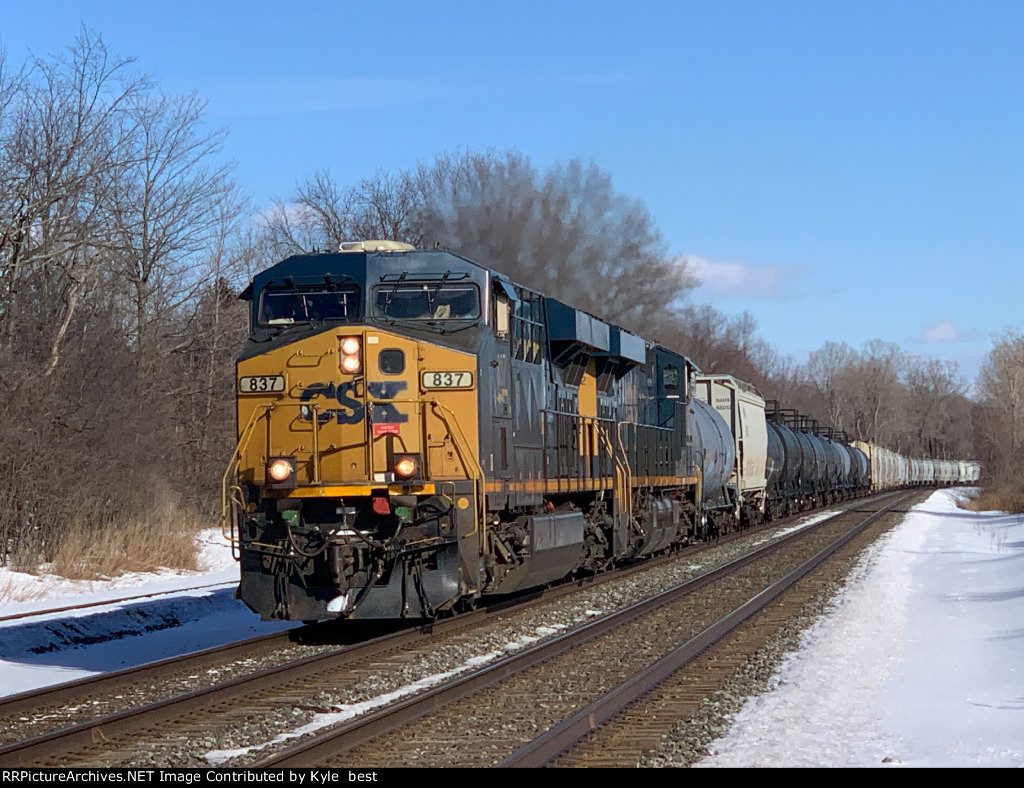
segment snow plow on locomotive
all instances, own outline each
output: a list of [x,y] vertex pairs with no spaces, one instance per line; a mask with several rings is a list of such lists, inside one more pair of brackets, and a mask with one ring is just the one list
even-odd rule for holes
[[340,252],[292,256],[258,274],[242,296],[250,302],[250,333],[237,361],[237,447],[224,479],[224,518],[241,563],[240,598],[265,619],[428,618],[474,605],[481,596],[507,594],[667,550],[671,547],[868,489],[866,456],[830,438],[813,441],[802,431],[765,420],[765,402],[753,388],[727,376],[703,376],[689,359],[591,315],[514,283],[498,272],[446,251],[422,251],[392,241],[345,244]]

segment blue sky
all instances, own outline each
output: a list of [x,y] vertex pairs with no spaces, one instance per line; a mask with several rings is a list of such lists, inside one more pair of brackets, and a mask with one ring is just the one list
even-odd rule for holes
[[207,122],[230,130],[224,155],[237,162],[237,180],[259,206],[290,195],[297,181],[325,168],[340,182],[410,166],[446,150],[519,149],[541,167],[575,158],[594,161],[611,174],[617,190],[647,202],[673,253],[692,257],[707,281],[693,297],[729,312],[751,311],[765,340],[800,359],[830,339],[858,346],[873,337],[899,343],[911,353],[957,360],[971,377],[998,330],[1024,324],[1024,15],[1020,0],[804,2],[789,0],[621,3],[589,2],[272,2],[215,0],[168,2],[4,2],[0,41],[11,59],[56,53],[72,42],[82,24],[101,34],[114,53],[133,56],[169,92],[195,91],[209,101]]

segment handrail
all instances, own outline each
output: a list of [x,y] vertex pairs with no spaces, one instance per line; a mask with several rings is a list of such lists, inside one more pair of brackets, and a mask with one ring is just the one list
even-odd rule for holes
[[[627,462],[623,459],[625,455],[624,450],[621,456],[616,453],[608,435],[606,429],[599,428],[598,432],[606,447],[611,457],[616,470],[616,475],[620,482],[617,486],[620,503],[625,502],[624,510],[628,520],[632,518],[632,494],[631,473]],[[621,435],[619,441],[621,448]]]
[[[480,530],[482,547],[486,552],[486,521],[485,476],[482,467],[471,451],[458,423],[455,413],[435,399],[428,401],[438,417],[443,421],[449,433],[453,437],[456,449],[464,467],[474,472],[474,483],[478,486],[477,497],[477,520],[473,530],[464,536],[473,536]],[[453,420],[451,423],[444,413],[450,414]]]
[[321,474],[319,445],[319,407],[315,402],[309,404],[311,414],[312,434],[312,483],[319,486],[321,482]]
[[234,534],[234,518],[228,529],[229,509],[236,503],[244,505],[244,500],[236,499],[228,490],[241,490],[237,485],[229,485],[229,479],[235,473],[242,454],[251,438],[252,430],[259,418],[276,408],[276,403],[260,405],[254,409],[246,426],[240,436],[228,465],[222,478],[222,498],[221,531],[223,536],[234,546],[237,541]]
[[616,435],[620,450],[624,459],[623,462],[627,472],[627,483],[626,498],[628,502],[628,521],[631,522],[633,515],[633,493],[632,472],[629,466],[628,459],[629,456],[623,443],[622,432],[622,427],[632,422],[618,422],[616,426]]

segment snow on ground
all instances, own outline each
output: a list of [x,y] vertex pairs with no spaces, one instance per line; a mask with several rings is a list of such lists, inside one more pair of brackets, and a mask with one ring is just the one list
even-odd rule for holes
[[[728,734],[712,745],[713,753],[698,766],[878,766],[885,762],[916,766],[1024,766],[1024,524],[1024,516],[966,512],[956,507],[957,491],[938,491],[869,551],[831,612],[806,633],[803,648],[784,664],[772,691],[747,703]],[[0,572],[0,600],[5,587],[29,589],[30,601],[0,604],[0,617],[22,610],[42,610],[82,600],[107,601],[133,588],[138,594],[210,584],[212,588],[12,621],[0,621],[0,696],[120,668],[279,629],[288,625],[263,623],[233,596],[238,571],[226,545],[216,532],[205,534],[207,572],[139,576],[102,583],[76,583]]]
[[[202,532],[198,538],[202,572],[163,571],[159,573],[135,573],[104,581],[74,581],[47,575],[31,575],[0,568],[0,599],[25,599],[0,604],[0,618],[76,604],[101,603],[79,610],[0,621],[0,697],[99,673],[113,671],[282,629],[295,624],[262,622],[244,604],[232,597],[238,581],[238,570],[228,544],[217,529]],[[128,596],[139,597],[128,602],[102,603]]]
[[782,667],[773,692],[747,702],[728,733],[712,746],[713,754],[698,766],[880,766],[884,763],[929,767],[960,766],[1024,766],[1024,516],[966,512],[956,507],[957,492],[940,490],[910,512],[904,523],[871,549],[832,611],[806,633],[803,648]]
[[511,652],[533,645],[543,637],[556,634],[563,626],[553,627],[539,627],[535,636],[526,636],[506,644],[502,650],[489,652],[469,659],[449,671],[432,675],[401,687],[391,692],[362,702],[341,706],[337,711],[317,713],[312,720],[302,726],[259,745],[231,750],[212,750],[204,756],[210,764],[217,765],[235,757],[256,751],[344,722],[405,698],[492,662]]
[[154,593],[205,584],[237,582],[238,574],[237,564],[232,557],[229,544],[218,528],[199,532],[196,539],[200,572],[190,572],[167,570],[157,573],[131,573],[105,580],[71,580],[47,574],[27,574],[0,567],[0,618],[24,612],[121,597],[127,594],[127,589],[136,590],[140,593]]

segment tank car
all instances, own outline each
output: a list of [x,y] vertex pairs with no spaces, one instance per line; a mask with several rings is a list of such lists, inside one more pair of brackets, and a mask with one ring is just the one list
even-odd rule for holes
[[692,439],[692,450],[696,465],[700,472],[701,486],[699,496],[701,504],[694,533],[697,538],[711,538],[727,531],[738,519],[739,496],[733,477],[736,460],[735,446],[732,434],[727,424],[711,405],[698,398],[693,398],[689,408]]
[[800,509],[801,493],[803,486],[802,476],[804,467],[803,455],[804,445],[793,430],[775,418],[769,418],[766,423],[768,434],[768,462],[769,470],[767,486],[768,507],[773,518],[781,517]]

